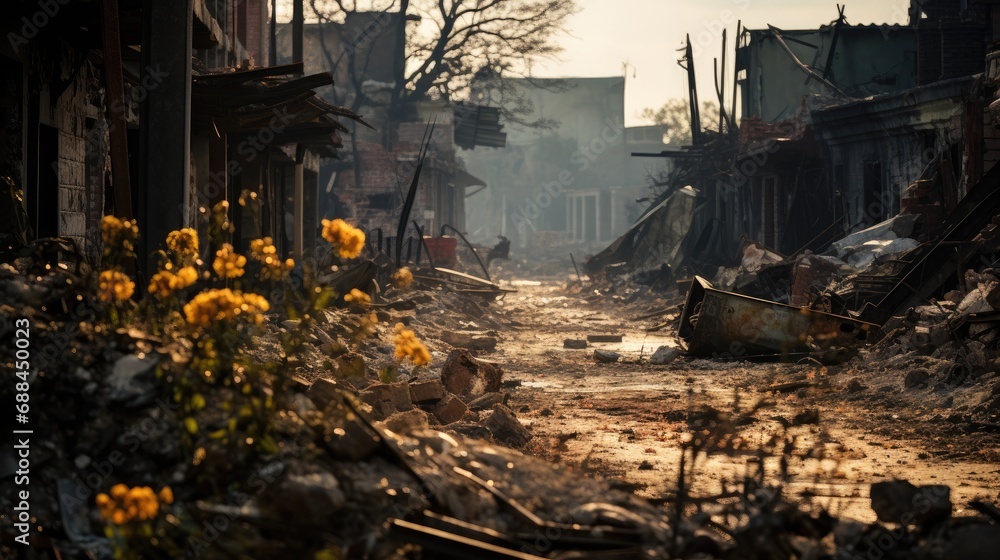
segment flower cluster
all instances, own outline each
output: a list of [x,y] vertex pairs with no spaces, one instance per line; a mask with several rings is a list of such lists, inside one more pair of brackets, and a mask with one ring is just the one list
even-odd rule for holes
[[109,256],[113,254],[117,251],[121,251],[126,256],[130,256],[134,255],[134,247],[138,240],[139,231],[135,220],[122,220],[114,216],[109,215],[102,217],[101,226],[101,232],[104,249],[104,255]]
[[134,291],[135,285],[128,275],[116,270],[103,270],[99,276],[99,296],[101,300],[105,302],[124,301],[132,297]]
[[237,254],[231,244],[225,243],[216,253],[216,257],[213,263],[213,269],[220,278],[227,279],[238,278],[244,274],[244,267],[247,261],[246,257]]
[[210,240],[217,243],[227,238],[227,236],[235,231],[235,226],[230,220],[228,215],[229,203],[226,199],[214,205],[211,210],[209,225]]
[[166,238],[166,243],[168,248],[177,258],[180,262],[188,262],[194,260],[198,257],[199,249],[199,242],[196,230],[189,228],[183,228],[179,230],[171,231]]
[[123,525],[134,520],[145,521],[152,520],[158,515],[161,503],[166,504],[173,504],[173,494],[169,487],[163,487],[157,495],[150,487],[134,487],[130,489],[125,484],[117,484],[110,489],[109,494],[101,493],[97,495],[95,501],[103,518],[112,522],[117,525]]
[[372,312],[367,315],[363,315],[360,317],[358,330],[354,333],[356,339],[363,339],[371,337],[377,333],[378,317],[375,312]]
[[204,291],[198,294],[184,306],[184,314],[188,323],[202,327],[206,327],[217,321],[227,321],[243,316],[247,321],[258,323],[263,322],[263,314],[269,310],[270,306],[265,298],[257,294],[235,291],[225,288]]
[[413,331],[405,328],[402,323],[397,323],[395,327],[395,335],[394,339],[395,351],[395,355],[397,359],[409,358],[417,366],[425,364],[429,362],[431,358],[430,353],[421,341],[417,339]]
[[181,267],[175,274],[169,269],[162,270],[154,274],[151,279],[148,289],[149,293],[158,298],[163,299],[168,297],[176,291],[190,286],[196,282],[198,278],[198,271],[192,266]]
[[278,257],[276,248],[271,237],[265,237],[262,239],[251,240],[250,244],[251,256],[263,265],[261,273],[262,278],[266,280],[280,280],[287,276],[294,266],[294,260],[290,258],[283,262]]
[[394,284],[398,287],[404,289],[408,288],[413,283],[413,276],[411,271],[406,267],[402,267],[395,271],[391,277]]
[[362,304],[362,305],[371,303],[371,297],[366,293],[354,287],[349,293],[344,296],[344,301],[349,303],[353,303]]
[[346,259],[355,258],[360,255],[364,247],[365,241],[365,233],[359,229],[352,226],[340,218],[332,220],[324,219],[322,221],[323,228],[322,233],[322,237],[334,246],[337,250],[340,257]]

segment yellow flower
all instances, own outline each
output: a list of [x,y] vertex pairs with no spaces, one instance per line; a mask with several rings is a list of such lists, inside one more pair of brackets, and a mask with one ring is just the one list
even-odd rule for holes
[[173,496],[168,486],[161,489],[159,496],[149,487],[144,486],[129,488],[123,484],[117,484],[111,489],[110,494],[98,494],[95,501],[103,518],[117,525],[123,525],[135,520],[146,521],[154,519],[160,511],[160,502],[168,504],[173,503]]
[[173,504],[174,498],[171,488],[168,486],[164,486],[160,491],[158,497],[161,502],[168,504]]
[[101,225],[102,240],[104,247],[104,253],[106,256],[111,254],[117,250],[123,250],[126,255],[132,254],[135,244],[138,240],[139,231],[135,220],[122,220],[114,216],[108,215],[102,218]]
[[322,221],[323,228],[322,233],[323,238],[336,247],[341,258],[348,259],[355,258],[360,255],[364,247],[365,241],[365,235],[363,231],[350,225],[340,218],[332,220],[324,219]]
[[128,491],[128,487],[123,484],[117,484],[111,488],[110,493],[112,498],[116,500],[120,500],[124,498]]
[[202,327],[206,327],[217,321],[226,321],[242,317],[251,322],[258,323],[263,322],[263,313],[270,309],[269,304],[265,298],[257,294],[249,293],[245,294],[225,288],[205,291],[198,294],[184,306],[184,314],[188,323]]
[[420,340],[417,339],[413,331],[405,328],[402,323],[398,323],[395,327],[395,335],[394,339],[395,351],[395,355],[397,359],[409,358],[415,365],[419,366],[428,363],[431,358],[430,353]]
[[176,275],[178,284],[176,289],[182,289],[190,286],[196,282],[198,278],[198,273],[196,268],[192,266],[186,266],[179,270]]
[[290,258],[282,262],[278,256],[276,248],[271,237],[263,238],[250,241],[251,257],[262,264],[261,277],[265,280],[280,280],[287,276],[290,271],[294,268],[294,260]]
[[197,281],[198,275],[197,270],[192,266],[187,266],[180,269],[176,274],[168,270],[161,270],[152,276],[148,289],[149,293],[158,298],[163,299],[169,296],[174,292],[181,289],[189,287]]
[[133,295],[135,286],[134,282],[124,273],[114,270],[105,270],[100,273],[99,278],[99,296],[101,300],[106,302],[113,301],[124,301],[129,299]]
[[246,257],[235,253],[233,246],[226,242],[216,253],[216,257],[213,263],[213,268],[219,277],[225,279],[238,278],[244,274],[244,267],[247,261]]
[[196,230],[189,228],[183,228],[169,233],[166,240],[166,244],[169,250],[175,254],[181,260],[192,260],[198,257],[199,249],[199,242]]
[[354,302],[362,305],[371,303],[371,297],[366,293],[354,287],[350,292],[344,296],[345,302]]
[[413,276],[411,271],[406,267],[401,267],[392,274],[392,280],[397,287],[405,289],[411,285],[413,281]]

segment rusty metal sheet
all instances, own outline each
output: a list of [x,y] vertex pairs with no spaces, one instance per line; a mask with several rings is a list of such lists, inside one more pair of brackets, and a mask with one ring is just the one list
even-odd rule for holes
[[801,355],[857,345],[866,342],[870,333],[875,333],[876,325],[852,318],[783,304],[716,289],[706,279],[696,276],[692,282],[684,308],[678,333],[692,355],[724,359],[801,357]]

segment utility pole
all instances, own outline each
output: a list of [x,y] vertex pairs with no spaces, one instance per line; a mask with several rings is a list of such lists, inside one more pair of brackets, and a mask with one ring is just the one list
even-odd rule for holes
[[271,11],[269,25],[269,32],[270,36],[269,47],[269,66],[276,66],[278,63],[277,58],[276,29],[276,20],[277,0],[271,0]]
[[693,53],[689,34],[686,38],[685,56],[680,62],[687,63],[680,65],[687,71],[689,95],[689,103],[691,123],[692,142],[695,146],[702,144],[702,133],[700,121],[700,116],[694,66]]
[[303,62],[303,45],[304,23],[304,15],[303,0],[293,0],[292,30],[293,34],[292,45],[292,62]]
[[[304,250],[304,147],[301,143],[296,146],[294,181],[293,212],[293,252],[296,258],[301,260],[305,257]],[[304,17],[303,0],[293,0],[292,29],[293,33],[292,46],[292,54],[293,62],[303,62]]]

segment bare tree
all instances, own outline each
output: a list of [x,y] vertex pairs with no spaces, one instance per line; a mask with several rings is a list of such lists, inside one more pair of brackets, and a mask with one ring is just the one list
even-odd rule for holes
[[[404,77],[403,82],[394,84],[390,99],[389,117],[397,120],[411,101],[430,99],[458,100],[468,96],[474,78],[483,68],[506,77],[525,77],[536,59],[556,56],[561,49],[555,41],[567,17],[578,10],[574,0],[310,0],[315,17],[322,23],[343,22],[349,13],[372,12],[395,12],[405,14],[404,18],[389,18],[395,25],[370,30],[360,38],[364,41],[374,34],[397,33],[397,39],[405,41],[405,66],[397,69]],[[343,48],[336,50],[324,48],[328,63],[333,67],[346,63],[352,92],[347,104],[356,109],[368,102],[361,87],[371,50],[359,47],[357,37],[340,37],[335,39]],[[335,26],[324,26],[336,33]]]
[[[688,100],[677,98],[667,101],[664,105],[657,109],[649,108],[644,109],[641,115],[643,119],[664,126],[667,143],[691,143],[691,119],[688,107]],[[719,106],[717,102],[709,101],[703,101],[701,105],[700,118],[703,129],[717,129],[719,121]]]

